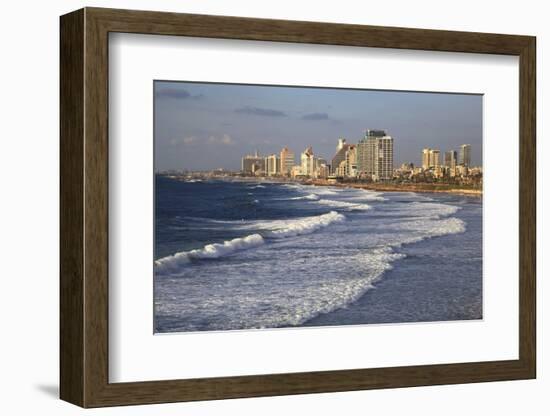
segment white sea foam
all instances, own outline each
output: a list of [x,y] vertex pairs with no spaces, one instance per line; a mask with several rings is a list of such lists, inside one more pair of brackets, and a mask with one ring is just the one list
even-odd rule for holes
[[308,195],[297,197],[290,198],[290,200],[319,200],[320,198],[318,195],[314,194],[308,194]]
[[[156,262],[155,273],[169,277],[159,279],[156,294],[156,311],[164,323],[162,331],[220,330],[252,328],[269,328],[300,325],[321,314],[328,313],[347,306],[356,301],[378,281],[404,254],[395,252],[399,247],[436,237],[461,233],[466,230],[466,222],[452,215],[458,212],[459,206],[396,196],[388,196],[389,202],[377,205],[376,217],[347,211],[371,208],[366,204],[361,204],[362,191],[347,189],[336,196],[311,199],[314,205],[332,207],[336,209],[321,215],[280,220],[230,221],[217,221],[232,230],[240,230],[248,236],[163,258]],[[231,255],[233,262],[209,261],[200,264],[200,269],[187,267],[193,259],[216,258]],[[310,186],[296,186],[303,194],[302,198],[316,194],[317,189]],[[193,281],[171,278],[170,276],[188,277]],[[368,198],[380,196],[366,193]],[[330,226],[325,233],[321,230]]]
[[[453,218],[445,218],[436,220],[427,218],[423,219],[414,219],[407,221],[402,221],[390,223],[384,225],[385,230],[414,231],[415,235],[411,235],[414,241],[420,241],[429,238],[441,236],[449,234],[455,234],[465,232],[466,228],[465,222],[461,219],[452,217]],[[409,239],[404,239],[403,243],[409,243],[414,242]]]
[[189,263],[191,259],[205,259],[218,258],[238,251],[252,248],[264,244],[264,240],[262,236],[258,234],[253,234],[248,236],[234,239],[220,243],[209,244],[201,249],[197,249],[185,252],[180,252],[160,259],[155,261],[155,272],[162,274],[170,273],[177,270],[181,267]]
[[302,189],[305,191],[313,193],[317,195],[337,195],[340,191],[341,193],[341,189],[324,187],[309,186],[309,187]]
[[339,208],[349,210],[368,210],[372,209],[371,205],[359,203],[352,203],[340,200],[319,199],[317,203],[335,208]]
[[450,216],[454,214],[462,208],[458,206],[440,203],[422,202],[412,202],[408,204],[402,209],[408,214],[418,215],[422,218],[426,218],[437,219]]
[[328,226],[336,222],[342,222],[346,220],[345,216],[334,211],[329,212],[329,213],[314,217],[310,217],[294,220],[281,221],[279,224],[276,223],[269,226],[273,229],[266,234],[266,238],[283,238],[312,233],[320,229]]
[[174,254],[155,261],[155,272],[159,274],[166,274],[177,272],[179,268],[183,267],[189,264],[192,259],[208,259],[217,258],[229,255],[239,251],[257,247],[265,243],[265,238],[278,239],[312,233],[333,223],[345,221],[345,216],[332,210],[331,212],[317,216],[286,220],[258,221],[253,221],[236,228],[247,229],[263,230],[263,235],[256,233],[245,237],[237,238],[221,243],[208,244],[203,248]]
[[349,200],[366,201],[387,201],[388,199],[382,196],[382,194],[378,192],[375,192],[367,190],[357,190],[358,192],[348,198]]

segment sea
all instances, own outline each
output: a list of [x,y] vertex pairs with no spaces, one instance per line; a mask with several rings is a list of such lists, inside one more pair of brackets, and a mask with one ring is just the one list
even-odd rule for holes
[[237,330],[275,328],[407,323],[482,319],[482,198],[457,194],[397,192],[377,192],[359,189],[263,181],[231,180],[184,180],[157,175],[155,181],[154,323],[156,333]]

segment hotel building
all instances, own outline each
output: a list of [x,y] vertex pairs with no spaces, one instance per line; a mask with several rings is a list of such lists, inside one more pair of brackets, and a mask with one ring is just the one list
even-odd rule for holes
[[393,138],[387,135],[384,130],[367,130],[364,138],[358,142],[356,149],[357,175],[370,178],[374,180],[388,180],[392,178],[393,172]]
[[456,168],[457,162],[457,152],[453,150],[445,152],[444,165],[449,168],[452,169]]
[[313,153],[312,147],[310,146],[303,152],[301,154],[300,164],[301,168],[301,174],[308,177],[315,177],[315,159]]
[[291,173],[292,168],[295,164],[295,154],[286,147],[284,147],[280,153],[280,174],[288,177]]
[[471,145],[469,144],[462,144],[460,150],[460,157],[459,164],[464,166],[466,167],[470,167],[471,163]]
[[422,152],[422,168],[425,170],[432,168],[440,167],[440,151],[436,149],[424,148]]
[[275,176],[280,174],[280,165],[281,167],[279,156],[278,158],[276,154],[272,154],[272,155],[266,157],[265,160],[265,171],[266,175],[271,176]]
[[242,172],[248,174],[256,174],[261,172],[265,172],[265,159],[259,155],[257,150],[254,155],[246,155],[242,158],[241,169]]

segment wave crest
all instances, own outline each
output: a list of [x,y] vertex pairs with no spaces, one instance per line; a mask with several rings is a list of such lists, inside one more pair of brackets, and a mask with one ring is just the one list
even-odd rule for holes
[[192,259],[211,259],[226,256],[236,252],[257,247],[265,243],[265,238],[277,239],[297,236],[312,233],[333,223],[345,221],[346,217],[342,214],[332,211],[328,213],[313,217],[308,217],[291,220],[279,221],[267,221],[263,222],[259,221],[250,224],[245,228],[263,229],[265,231],[263,236],[258,233],[252,234],[245,237],[236,238],[222,243],[209,244],[200,249],[196,249],[189,251],[176,253],[172,255],[164,257],[155,261],[155,272],[158,274],[168,274],[177,272],[180,268],[189,264]]
[[286,221],[284,225],[281,228],[270,231],[265,237],[280,238],[289,237],[306,234],[309,234],[316,231],[321,228],[326,227],[336,222],[342,222],[346,219],[344,215],[336,212],[337,211],[331,211],[329,213],[314,217],[308,217],[297,220]]
[[337,200],[321,199],[316,202],[319,204],[326,205],[334,208],[338,208],[350,210],[369,210],[373,208],[370,205],[362,203],[353,203]]
[[313,200],[315,201],[320,199],[321,198],[317,195],[313,194],[308,194],[308,195],[297,197],[290,198],[290,200]]
[[220,243],[209,244],[201,249],[197,249],[186,252],[180,252],[160,259],[155,261],[155,270],[157,273],[164,274],[177,271],[180,267],[186,265],[193,259],[205,259],[218,258],[238,251],[260,246],[265,242],[262,236],[258,234],[253,234],[248,236],[234,239]]

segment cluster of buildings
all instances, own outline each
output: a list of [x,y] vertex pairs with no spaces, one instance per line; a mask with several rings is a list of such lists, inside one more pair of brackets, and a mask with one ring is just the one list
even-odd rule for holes
[[413,163],[404,163],[399,169],[394,169],[394,139],[384,130],[373,130],[369,129],[357,143],[347,143],[345,138],[338,139],[335,153],[329,163],[326,159],[315,155],[311,146],[307,147],[298,157],[286,146],[279,153],[261,157],[258,152],[242,157],[241,173],[245,175],[279,177],[287,177],[297,179],[362,180],[371,181],[409,180],[419,182],[426,180],[453,178],[466,178],[472,176],[481,176],[481,168],[471,167],[471,144],[461,144],[459,151],[451,150],[445,152],[441,164],[441,153],[439,149],[426,148],[422,150],[421,159],[421,166],[415,167]]
[[387,135],[384,130],[367,130],[365,136],[356,144],[349,144],[342,138],[338,140],[335,154],[329,163],[324,159],[315,155],[311,146],[305,149],[301,154],[297,163],[294,153],[285,146],[279,154],[273,154],[266,156],[261,156],[257,153],[243,156],[241,166],[241,172],[246,175],[320,179],[335,178],[363,178],[376,181],[391,179],[393,174],[393,138]]
[[471,162],[471,144],[462,144],[458,151],[454,150],[450,150],[445,152],[442,159],[440,149],[424,148],[421,154],[421,166],[415,167],[413,163],[403,163],[400,168],[394,170],[393,178],[395,182],[408,182],[421,183],[440,182],[481,187],[482,183],[482,168],[473,166]]
[[329,166],[325,159],[319,158],[314,155],[311,145],[303,151],[300,156],[299,163],[297,164],[294,152],[285,147],[277,154],[273,154],[266,156],[260,156],[256,150],[256,154],[247,155],[242,158],[241,168],[241,172],[246,175],[265,176],[274,176],[298,178],[326,178],[329,173]]
[[429,148],[423,148],[421,159],[422,163],[421,168],[415,170],[414,167],[406,166],[401,166],[400,172],[409,171],[413,174],[430,174],[435,178],[463,176],[468,176],[471,172],[475,173],[480,169],[471,167],[471,144],[464,144],[460,146],[459,151],[453,150],[445,151],[443,159],[443,163],[441,163],[440,150]]

